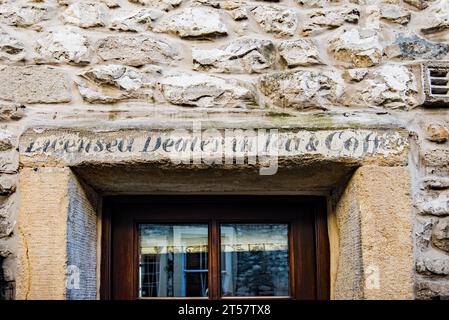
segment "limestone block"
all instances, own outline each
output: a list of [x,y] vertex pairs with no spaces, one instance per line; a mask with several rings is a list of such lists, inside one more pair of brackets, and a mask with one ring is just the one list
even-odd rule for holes
[[110,63],[114,63],[125,64],[131,66],[141,66],[147,64],[169,64],[180,59],[180,53],[176,46],[164,40],[157,40],[145,35],[131,36],[114,35],[99,40],[96,45],[98,57],[103,61]]
[[137,11],[123,15],[117,16],[113,19],[109,28],[112,30],[127,31],[136,32],[140,32],[148,30],[151,30],[156,20],[164,14],[161,11],[147,8],[144,8]]
[[110,17],[108,7],[103,3],[91,1],[84,2],[80,1],[81,2],[75,2],[68,7],[65,11],[62,16],[65,23],[72,24],[84,28],[99,27],[103,27],[108,25]]
[[180,12],[165,16],[160,20],[154,29],[157,32],[163,32],[175,34],[182,38],[208,38],[218,36],[222,36],[228,34],[228,30],[226,26],[222,21],[219,13],[215,10],[207,8],[197,7],[184,9]]
[[55,68],[46,66],[4,66],[0,68],[0,81],[3,85],[0,88],[0,98],[9,101],[21,103],[59,103],[70,102],[71,98],[69,79],[66,73]]
[[271,68],[276,60],[276,52],[273,42],[269,40],[263,40],[248,38],[240,38],[218,48],[208,49],[203,49],[195,46],[192,50],[193,66],[195,70],[208,71],[224,73],[258,73]]
[[16,190],[16,183],[17,177],[14,175],[13,175],[4,174],[0,175],[0,195],[3,196],[9,195],[15,192]]
[[298,25],[298,18],[295,11],[284,7],[275,6],[271,5],[270,6],[266,5],[267,6],[258,6],[251,10],[253,16],[256,21],[264,31],[276,37],[289,37],[295,35]]
[[256,102],[255,92],[251,85],[242,81],[231,79],[225,79],[209,75],[193,73],[175,73],[163,77],[159,83],[161,91],[166,100],[173,104],[180,105],[200,107],[212,107],[216,106],[225,107],[244,107],[248,105],[254,105]]
[[449,189],[449,178],[439,177],[426,177],[428,178],[424,178],[423,181],[424,188],[435,190]]
[[445,126],[440,124],[432,123],[433,124],[429,124],[426,128],[426,138],[430,141],[438,143],[442,143],[446,142],[449,138],[449,129]]
[[[192,5],[195,6],[207,6],[218,9],[230,10],[234,10],[239,8],[243,10],[244,6],[247,2],[246,0],[193,0]],[[274,2],[279,2],[276,0],[274,0]]]
[[447,167],[449,164],[449,148],[446,148],[443,147],[439,148],[431,148],[428,150],[422,150],[420,155],[422,159],[424,165],[431,167],[442,167],[440,168]]
[[344,87],[344,82],[340,72],[336,71],[304,70],[306,69],[272,74],[264,76],[260,79],[260,88],[263,94],[270,98],[273,103],[278,106],[283,107],[299,109],[306,109],[310,108],[327,109],[330,105],[334,105],[343,93]]
[[415,232],[415,241],[417,248],[420,252],[425,252],[430,248],[432,235],[432,231],[436,223],[436,219],[431,219],[419,217],[416,219]]
[[439,257],[419,257],[416,262],[416,269],[418,273],[428,275],[435,275],[442,276],[449,275],[449,258],[439,255]]
[[11,133],[5,130],[0,130],[0,152],[7,151],[13,148],[12,136]]
[[23,27],[27,27],[32,26],[46,20],[50,19],[53,13],[52,8],[46,5],[34,4],[14,4],[14,2],[9,2],[11,3],[0,4],[0,23],[12,26]]
[[[14,228],[14,224],[8,219],[0,216],[0,239],[8,237],[10,237],[13,232]],[[0,266],[1,268],[1,264]]]
[[167,11],[171,10],[180,6],[183,1],[184,0],[129,0],[129,2],[151,7],[157,8],[162,10]]
[[287,66],[291,68],[301,66],[310,66],[320,64],[324,64],[320,56],[320,54],[316,44],[314,40],[308,39],[301,39],[297,40],[290,40],[282,41],[279,47],[279,52],[280,56],[285,62]]
[[329,49],[333,56],[336,60],[350,63],[352,67],[359,68],[370,67],[379,64],[383,53],[383,49],[380,43],[378,33],[373,30],[362,30],[355,28],[346,30],[341,33],[335,35],[329,42]]
[[438,1],[435,5],[430,7],[421,13],[417,18],[416,22],[420,27],[421,32],[425,34],[431,34],[449,29],[449,1]]
[[360,11],[357,7],[353,6],[347,6],[342,8],[338,8],[315,10],[307,14],[306,20],[303,26],[302,31],[303,36],[311,36],[319,34],[326,30],[338,28],[346,23],[358,23],[360,15]]
[[415,96],[418,92],[416,79],[412,72],[406,67],[401,65],[384,65],[370,71],[360,83],[350,88],[346,91],[344,103],[350,106],[358,105],[361,106],[382,106],[386,108],[397,109],[406,109],[415,106],[417,103]]
[[150,73],[146,73],[134,68],[121,65],[110,64],[106,65],[98,65],[80,75],[82,80],[76,80],[80,93],[84,100],[90,103],[113,103],[124,100],[131,99],[143,99],[147,101],[152,101],[155,85],[154,77]]
[[0,28],[0,61],[13,62],[21,61],[25,59],[25,47],[24,43],[4,30]]
[[380,14],[381,18],[390,22],[397,23],[403,25],[405,25],[409,23],[411,18],[411,12],[399,6],[386,4],[382,4],[380,8]]
[[91,60],[90,44],[87,37],[82,34],[77,30],[73,28],[62,28],[62,29],[51,31],[40,37],[37,41],[35,49],[38,54],[36,61],[39,63],[51,63],[58,62],[63,63],[84,64],[88,64]]
[[434,299],[449,299],[449,280],[443,281],[438,281],[418,279],[415,286],[416,296],[417,299],[427,300]]
[[418,9],[422,10],[428,7],[431,2],[435,0],[402,0],[406,3]]
[[0,104],[0,122],[8,121],[12,121],[19,120],[24,117],[24,111],[26,107],[24,105],[18,104]]
[[342,2],[340,1],[342,0],[296,0],[295,2],[299,5],[306,8],[324,8],[332,5],[336,5]]
[[432,234],[432,242],[434,246],[438,248],[447,252],[449,252],[449,218],[443,218],[439,219],[434,228]]
[[415,204],[418,213],[422,215],[445,216],[449,215],[449,197],[442,194],[435,197],[422,195],[417,198]]
[[368,74],[369,70],[368,68],[355,68],[353,69],[347,69],[345,72],[345,76],[346,74],[348,78],[353,81],[358,82],[362,81],[365,77]]

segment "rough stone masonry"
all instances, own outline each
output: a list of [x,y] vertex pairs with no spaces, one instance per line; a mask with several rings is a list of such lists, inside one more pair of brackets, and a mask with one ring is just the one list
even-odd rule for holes
[[407,166],[413,178],[415,268],[414,283],[416,299],[437,299],[449,296],[449,102],[434,108],[424,107],[423,62],[449,60],[449,0],[439,0],[128,0],[1,0],[0,8],[0,299],[14,299],[16,271],[16,237],[21,231],[16,225],[18,203],[17,176],[19,169],[19,136],[28,128],[48,125],[54,128],[93,126],[111,128],[117,123],[128,124],[163,123],[168,119],[211,120],[222,123],[232,119],[256,123],[266,118],[283,128],[285,121],[318,121],[323,114],[332,120],[320,125],[332,127],[334,117],[344,117],[347,127],[357,129],[352,119],[394,119],[409,132],[411,143]]

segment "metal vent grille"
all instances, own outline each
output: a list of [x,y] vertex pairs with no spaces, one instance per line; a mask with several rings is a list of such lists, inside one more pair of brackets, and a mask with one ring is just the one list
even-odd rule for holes
[[424,70],[425,74],[424,84],[426,96],[426,105],[432,105],[449,107],[449,61],[447,62],[441,62],[429,63],[424,66]]

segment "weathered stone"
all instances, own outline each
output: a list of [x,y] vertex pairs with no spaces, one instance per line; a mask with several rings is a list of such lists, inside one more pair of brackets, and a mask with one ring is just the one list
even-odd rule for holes
[[421,157],[422,155],[423,164],[430,167],[436,167],[443,168],[448,166],[449,164],[449,149],[445,148],[433,148],[429,150],[424,150],[423,149]]
[[258,73],[270,68],[275,63],[276,57],[275,48],[271,40],[263,40],[248,38],[240,38],[229,43],[219,48],[207,49],[193,48],[192,52],[193,64],[194,70],[199,70],[226,73]]
[[124,64],[132,66],[141,66],[147,64],[159,63],[160,64],[168,64],[179,59],[179,52],[175,46],[165,41],[154,39],[144,35],[140,35],[136,36],[112,36],[99,40],[96,45],[98,57],[102,60],[108,62]]
[[396,36],[394,43],[386,48],[386,53],[389,58],[393,58],[398,57],[398,58],[415,59],[442,59],[448,57],[449,51],[449,44],[429,41],[420,37],[415,34],[405,33],[401,33]]
[[447,252],[449,252],[449,218],[441,218],[437,223],[433,230],[432,235],[432,242],[434,246],[438,248]]
[[341,61],[350,63],[354,67],[359,68],[370,67],[379,64],[383,53],[383,49],[379,41],[378,34],[372,30],[362,30],[356,28],[348,30],[345,30],[341,33],[336,35],[330,40],[329,49],[332,52],[335,59]]
[[298,5],[308,8],[323,8],[331,5],[340,3],[342,1],[340,0],[297,0],[295,1],[299,4]]
[[24,116],[24,112],[25,106],[18,104],[0,104],[0,121],[4,121],[19,120]]
[[246,8],[237,8],[231,11],[231,16],[232,16],[234,20],[238,21],[248,19],[248,13]]
[[295,11],[284,7],[272,6],[258,6],[251,10],[251,12],[257,22],[265,32],[272,34],[276,37],[288,37],[293,36],[296,32],[298,25],[298,19]]
[[0,23],[13,26],[22,27],[27,27],[32,26],[46,20],[49,20],[52,14],[52,11],[50,7],[45,5],[32,4],[28,5],[17,5],[10,3],[0,4]]
[[109,28],[113,30],[128,31],[134,32],[138,32],[152,29],[154,23],[158,18],[162,16],[162,12],[152,9],[148,9],[144,8],[132,13],[127,15],[114,18]]
[[449,189],[449,178],[437,177],[426,177],[428,178],[424,178],[422,182],[425,189],[426,188],[432,190],[438,190]]
[[298,39],[300,40],[282,41],[279,47],[279,52],[280,56],[285,62],[288,67],[307,66],[315,65],[320,64],[324,64],[320,57],[320,53],[314,40],[308,39]]
[[418,280],[415,286],[416,296],[417,299],[426,300],[445,300],[449,299],[449,280],[444,282],[442,281],[422,280]]
[[416,199],[415,206],[418,213],[422,215],[445,216],[449,215],[449,198],[444,195],[440,195],[433,198],[430,196],[421,196]]
[[426,138],[431,141],[434,142],[438,143],[442,143],[446,142],[449,138],[449,129],[445,126],[440,124],[432,123],[434,124],[429,124],[426,128]]
[[16,190],[16,183],[17,177],[14,175],[7,175],[3,174],[1,175],[0,176],[0,196],[4,196],[9,195],[15,192]]
[[90,1],[86,2],[76,2],[70,5],[65,11],[62,17],[63,17],[64,22],[78,26],[84,28],[99,27],[103,27],[108,25],[110,19],[109,14],[108,7],[103,3]]
[[411,18],[411,12],[399,6],[394,5],[382,4],[380,12],[381,16],[382,19],[395,23],[401,24],[404,25],[409,23]]
[[418,16],[418,21],[415,22],[421,26],[420,31],[425,34],[430,34],[442,31],[449,29],[449,1],[441,1],[436,4],[428,9],[424,12]]
[[300,109],[307,109],[311,108],[326,109],[331,106],[336,104],[338,99],[343,94],[344,86],[344,82],[340,73],[336,71],[302,70],[289,71],[291,72],[270,74],[262,77],[260,80],[260,90],[276,105],[282,107]]
[[194,0],[193,4],[196,5],[200,5],[209,6],[218,9],[230,10],[234,10],[239,8],[243,9],[243,5],[245,4],[245,0]]
[[367,74],[368,74],[369,70],[368,68],[357,68],[353,69],[347,69],[346,72],[347,77],[351,80],[354,81],[358,82],[363,80]]
[[415,234],[416,244],[419,251],[424,252],[428,250],[431,244],[432,232],[435,223],[434,219],[430,219],[426,218],[425,219],[417,218],[415,229]]
[[135,3],[160,9],[166,11],[167,11],[171,10],[180,6],[183,1],[184,0],[129,0],[129,2]]
[[10,150],[12,147],[13,149],[12,137],[10,133],[4,130],[0,130],[0,152]]
[[133,99],[144,99],[152,102],[155,85],[155,81],[151,75],[134,68],[121,65],[99,65],[85,72],[81,76],[84,80],[79,80],[76,82],[83,99],[90,103],[113,103],[124,100]]
[[8,33],[2,29],[0,29],[0,61],[8,61],[15,62],[20,61],[25,59],[25,46],[23,42],[12,36]]
[[231,79],[225,79],[213,76],[201,74],[175,73],[162,78],[159,83],[161,91],[166,100],[173,104],[180,105],[200,107],[212,107],[216,106],[225,107],[244,107],[248,105],[253,105],[256,103],[254,89],[251,85],[242,81]]
[[182,11],[162,18],[153,30],[157,32],[165,32],[175,34],[182,38],[207,38],[226,35],[228,32],[226,25],[221,20],[220,14],[216,11],[212,9],[197,7],[185,9]]
[[430,2],[434,0],[403,0],[404,2],[413,6],[421,10],[422,10],[428,7]]
[[6,173],[10,174],[13,173],[17,173],[19,166],[19,155],[16,151],[15,149],[9,149],[11,150],[2,153],[2,157],[0,157],[0,173]]
[[[120,6],[120,0],[57,0],[57,2],[59,5],[63,5],[68,6],[74,3],[83,1],[90,2],[96,2],[103,3],[109,8],[119,8]],[[34,2],[43,2],[46,0],[34,0]]]
[[9,101],[21,103],[62,103],[71,101],[70,84],[66,73],[52,67],[44,66],[4,66],[0,68],[0,82],[3,84],[0,88],[0,98]]
[[359,105],[360,106],[382,106],[393,109],[404,108],[408,108],[416,105],[417,103],[415,96],[417,92],[417,87],[416,80],[413,74],[407,67],[399,65],[384,65],[369,72],[365,79],[352,89],[347,89],[345,103],[349,106]]
[[2,258],[6,258],[13,254],[8,248],[0,247],[0,257]]
[[419,257],[416,262],[416,269],[418,273],[428,275],[437,275],[442,276],[449,275],[449,258],[439,257],[440,258]]
[[9,219],[2,217],[0,217],[0,239],[3,238],[11,236],[11,235],[13,232],[14,228],[14,224],[9,221]]
[[302,34],[306,36],[316,35],[326,30],[338,28],[347,22],[350,23],[358,23],[360,16],[360,12],[358,8],[354,7],[346,7],[342,9],[341,8],[329,9],[316,10],[312,12],[307,15],[307,19],[302,29]]
[[90,45],[87,37],[83,35],[77,30],[71,28],[67,28],[49,32],[37,40],[36,50],[39,55],[36,59],[37,62],[42,63],[52,63],[57,62],[79,64],[88,64],[91,59],[91,55],[89,47]]

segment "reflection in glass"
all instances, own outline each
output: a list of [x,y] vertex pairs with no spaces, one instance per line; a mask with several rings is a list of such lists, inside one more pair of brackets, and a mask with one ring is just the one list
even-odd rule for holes
[[223,224],[220,226],[221,234],[221,290],[223,296],[289,296],[288,224]]
[[139,297],[206,297],[208,293],[208,226],[204,224],[140,224],[139,229],[139,260],[140,264],[139,271]]

